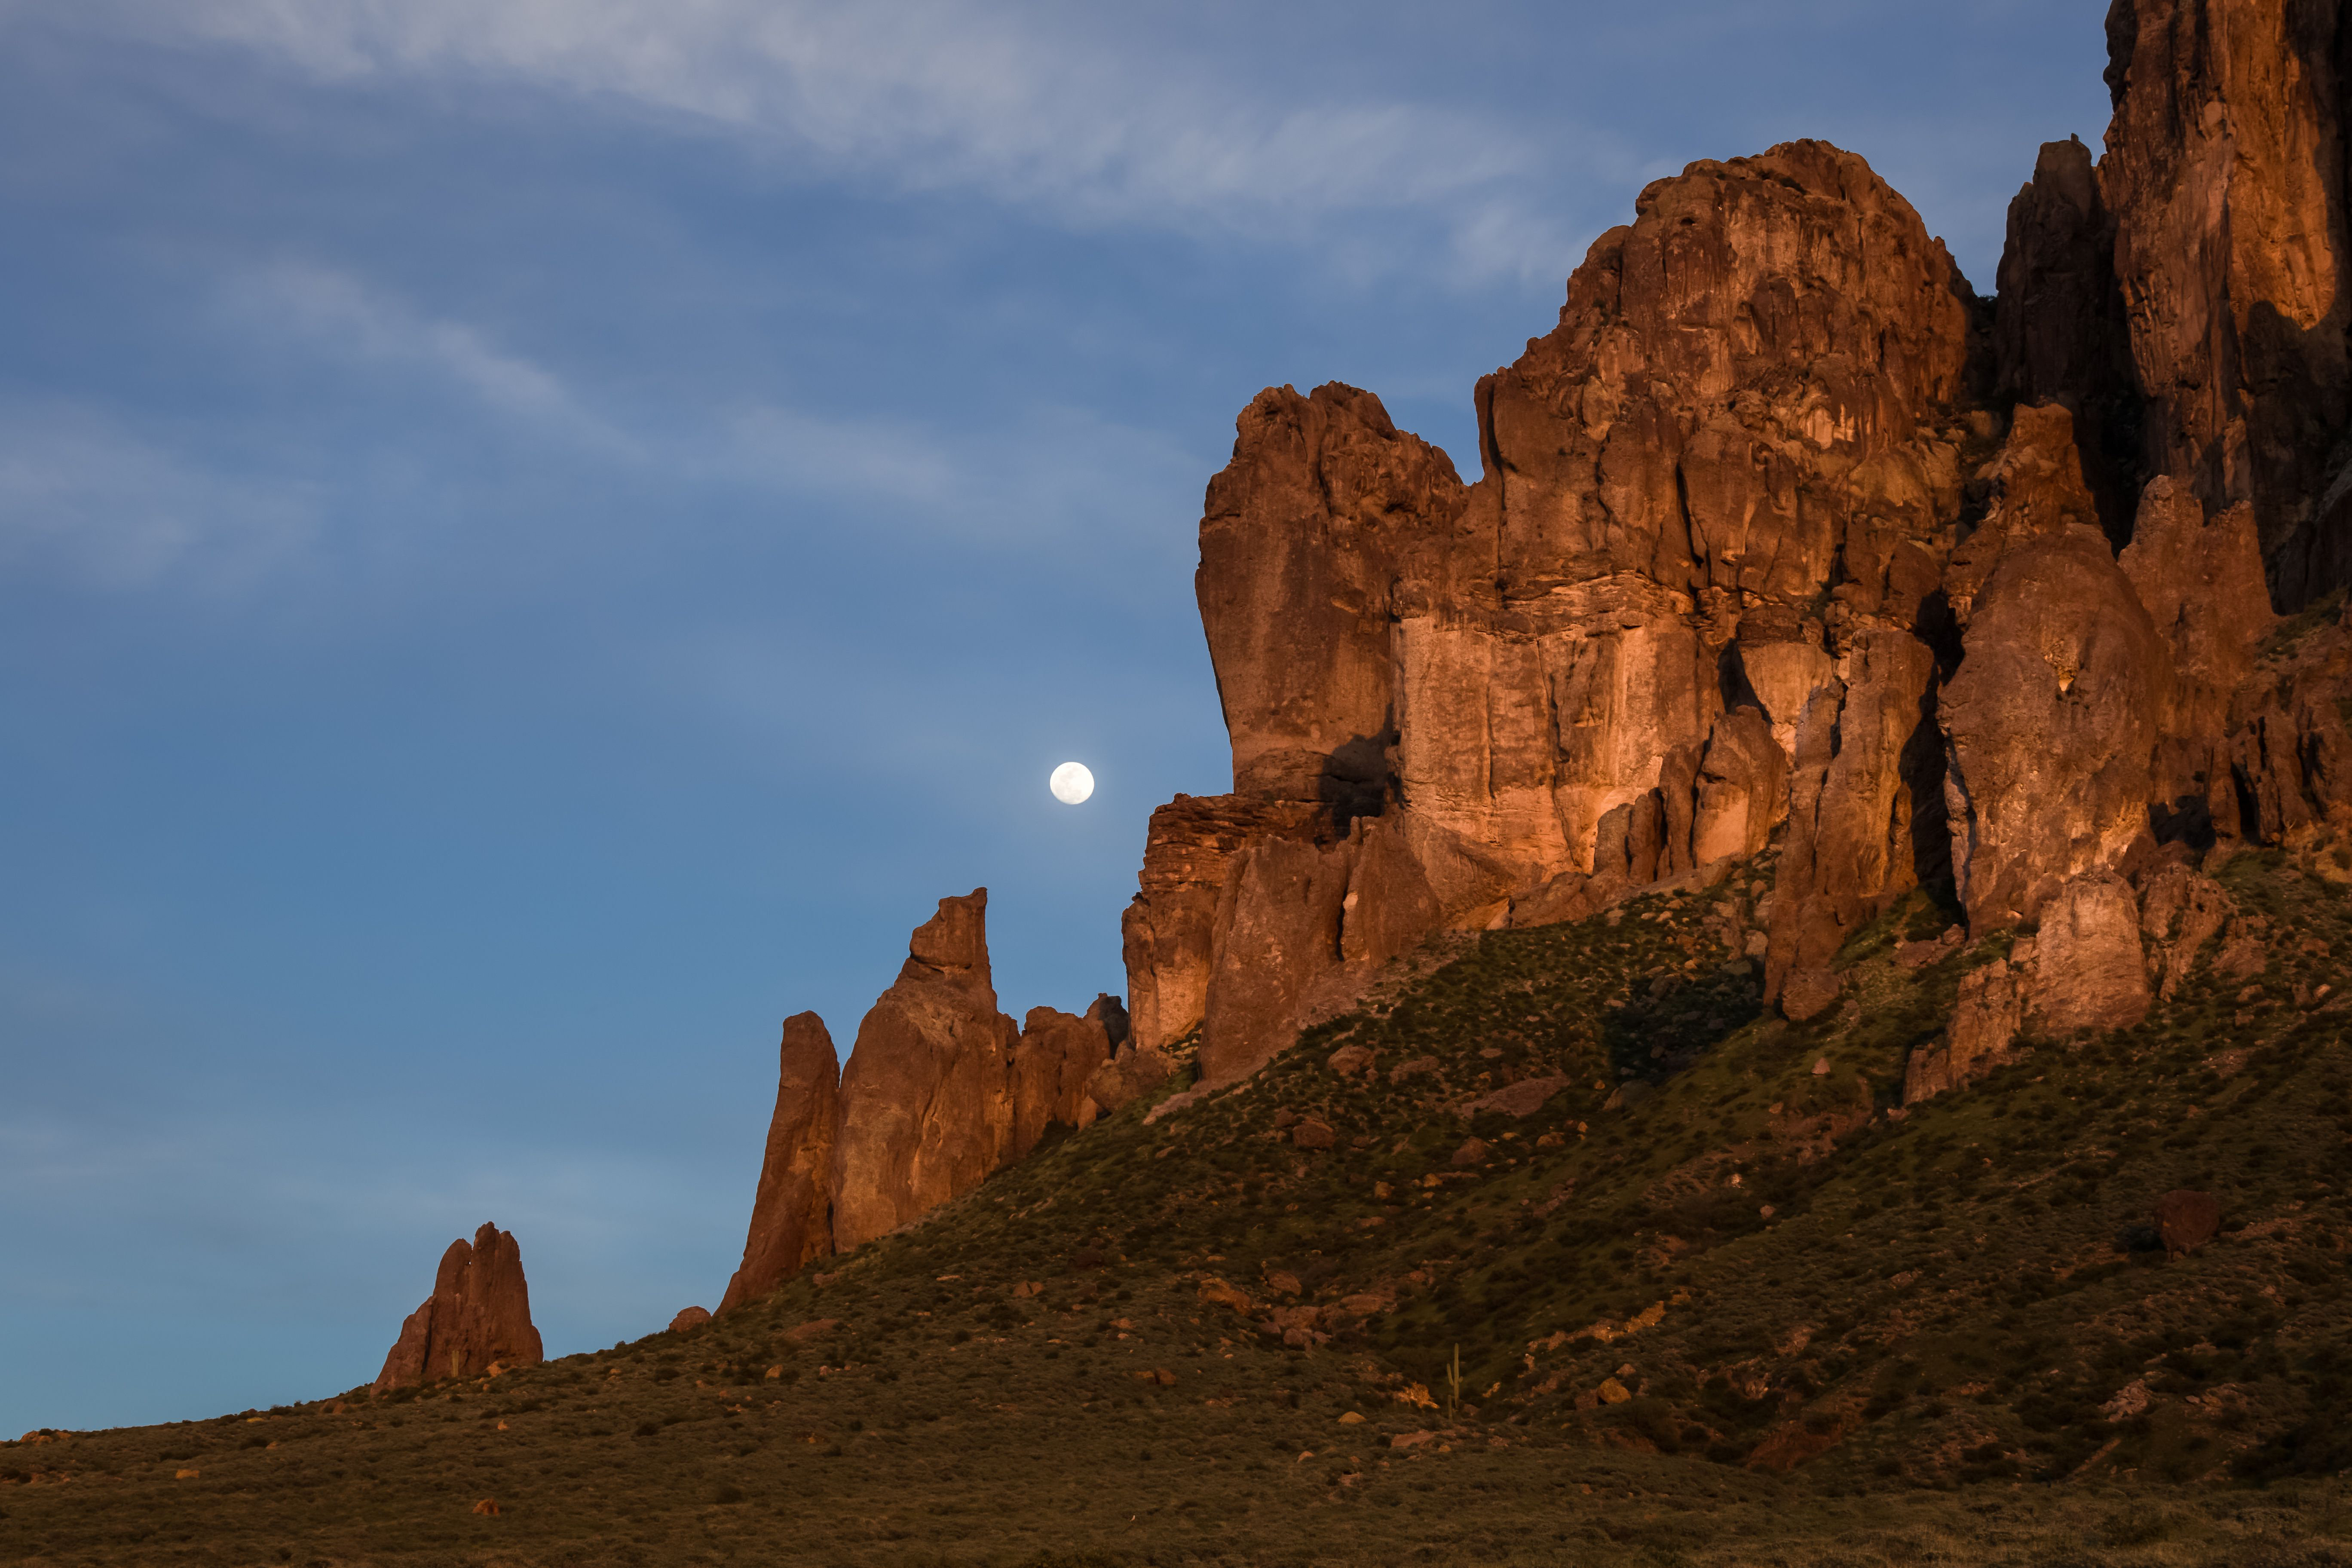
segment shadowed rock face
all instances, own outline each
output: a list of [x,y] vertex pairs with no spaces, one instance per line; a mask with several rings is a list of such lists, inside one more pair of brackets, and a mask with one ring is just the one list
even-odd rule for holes
[[527,1285],[514,1237],[486,1222],[470,1242],[457,1239],[443,1254],[432,1295],[407,1318],[374,1385],[383,1390],[483,1374],[493,1363],[507,1368],[538,1363],[542,1358],[541,1339],[531,1322]]
[[1965,658],[1940,699],[1941,721],[1949,742],[1954,871],[1972,931],[2036,919],[2059,884],[2082,872],[2114,864],[2147,826],[2156,744],[2170,691],[2169,655],[2100,532],[2075,526],[2033,538],[2004,557],[1987,586],[1967,632]]
[[2215,512],[2251,503],[2275,602],[2291,609],[2352,580],[2352,542],[2345,528],[2352,490],[2342,479],[2338,443],[2347,415],[2347,325],[2352,325],[2352,258],[2347,258],[2344,100],[2340,64],[2341,6],[2311,0],[2116,0],[2108,17],[2115,115],[2098,172],[2099,193],[2116,225],[2114,267],[2126,312],[2131,356],[2144,402],[2143,472],[2174,477]]
[[803,1012],[784,1021],[780,1047],[777,1096],[742,1261],[729,1284],[718,1311],[723,1313],[763,1295],[811,1261],[833,1252],[831,1215],[834,1152],[839,1119],[839,1064],[832,1038],[818,1015]]
[[1092,1123],[1100,1110],[1087,1090],[1095,1071],[1111,1058],[1117,1047],[1110,1031],[1115,1023],[1124,1037],[1124,1013],[1115,998],[1104,996],[1082,1017],[1041,1005],[1027,1013],[1012,1062],[1013,1127],[1009,1159],[1025,1159],[1052,1127],[1079,1128]]
[[1013,1061],[1020,1031],[997,1007],[984,938],[985,889],[940,901],[938,915],[915,931],[901,974],[864,1018],[840,1084],[841,1123],[835,1147],[833,1230],[835,1247],[847,1251],[974,1187],[1006,1161],[1013,1145]]

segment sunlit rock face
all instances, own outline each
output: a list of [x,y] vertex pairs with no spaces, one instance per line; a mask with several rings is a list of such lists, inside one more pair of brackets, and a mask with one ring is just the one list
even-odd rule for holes
[[2142,412],[2144,472],[2174,476],[2212,512],[2250,502],[2276,604],[2292,610],[2352,580],[2340,437],[2352,407],[2346,337],[2352,321],[2352,258],[2347,258],[2344,82],[2340,67],[2341,6],[2299,0],[2116,0],[2108,17],[2114,114],[2097,172],[2101,197],[2115,224],[2115,263]]
[[828,1256],[834,1249],[832,1226],[834,1152],[839,1122],[839,1065],[835,1045],[820,1016],[803,1012],[785,1020],[780,1043],[778,1089],[741,1264],[726,1289],[719,1311],[722,1314],[763,1295],[814,1259]]
[[542,1358],[541,1338],[531,1321],[528,1289],[515,1237],[486,1222],[470,1240],[454,1240],[440,1260],[432,1295],[406,1319],[373,1386],[383,1390],[481,1375],[495,1366],[507,1369],[538,1363]]
[[844,1252],[896,1228],[978,1184],[1009,1159],[1014,1142],[1013,1065],[1021,1030],[997,1008],[985,936],[986,889],[941,900],[937,916],[916,930],[900,975],[862,1020],[840,1083],[840,1125],[834,1149],[833,1241]]
[[[2088,896],[2164,845],[2315,833],[2352,810],[2351,631],[2330,626],[2273,659],[2256,657],[2275,616],[2352,579],[2344,140],[2335,6],[2272,0],[2119,0],[2109,21],[2116,114],[2102,159],[2076,141],[2045,144],[2011,207],[1998,300],[1978,300],[1909,206],[1850,153],[1804,141],[1657,181],[1574,271],[1557,326],[1478,385],[1475,483],[1357,388],[1270,389],[1250,403],[1204,510],[1198,594],[1234,747],[1234,795],[1181,800],[1155,817],[1126,948],[1141,1040],[1197,1040],[1205,1078],[1245,1074],[1433,933],[1578,917],[1643,885],[1780,843],[1765,952],[1767,995],[1801,1017],[1839,999],[1838,952],[1857,928],[1923,880],[1963,907],[1970,928],[2033,927],[2062,904],[2077,946],[2126,922]],[[2047,1016],[2109,1016],[2127,1005],[2051,1001]]]

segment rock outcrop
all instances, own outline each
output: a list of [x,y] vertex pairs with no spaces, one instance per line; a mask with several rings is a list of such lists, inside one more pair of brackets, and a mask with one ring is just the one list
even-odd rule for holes
[[2352,254],[2347,254],[2346,128],[2339,6],[2287,0],[2116,0],[2108,19],[2115,113],[2097,175],[2104,205],[2116,224],[2115,262],[2142,405],[2144,472],[2172,476],[2215,513],[2250,503],[2277,605],[2294,609],[2352,579],[2352,542],[2345,510],[2352,499],[2339,443],[2348,411],[2347,326],[2352,326]]
[[914,931],[899,976],[865,1016],[846,1066],[838,1064],[831,1037],[818,1016],[806,1012],[785,1021],[780,1047],[777,1097],[743,1258],[719,1306],[722,1314],[759,1299],[810,1263],[892,1231],[977,1185],[1009,1162],[1027,1156],[1053,1126],[1082,1127],[1174,1070],[1158,1051],[1119,1080],[1115,1057],[1135,1063],[1128,1014],[1118,997],[1101,994],[1082,1016],[1036,1007],[1023,1029],[997,1010],[985,931],[986,889],[940,900],[935,917]]
[[718,1310],[722,1314],[763,1295],[811,1261],[833,1253],[832,1210],[834,1150],[839,1121],[839,1063],[832,1038],[819,1016],[807,1011],[786,1019],[782,1032],[776,1099],[741,1264],[730,1281]]
[[1249,405],[1203,511],[1199,595],[1234,749],[1234,795],[1178,801],[1155,816],[1126,947],[1139,1045],[1164,1047],[1196,1030],[1208,1082],[1245,1074],[1432,932],[1580,917],[1643,886],[1784,837],[1765,946],[1767,998],[1802,1018],[1842,994],[1835,957],[1853,932],[1916,882],[1949,882],[1974,934],[2063,917],[2046,950],[2097,961],[2088,978],[2036,981],[2031,1027],[2087,1027],[2130,1014],[2128,877],[2156,846],[2290,841],[2352,823],[2352,624],[2326,627],[2257,657],[2274,616],[2352,582],[2352,264],[2337,8],[2273,0],[2116,0],[2109,23],[2116,113],[2100,162],[2077,140],[2047,143],[2011,205],[1996,300],[1978,300],[1909,207],[1852,153],[1804,141],[1656,181],[1573,272],[1557,328],[1476,386],[1480,476],[1473,485],[1358,388],[1268,389]]
[[1014,1141],[1012,1066],[1020,1029],[997,1009],[985,939],[985,889],[962,897],[941,899],[937,915],[916,931],[898,978],[864,1017],[840,1083],[841,1122],[835,1147],[833,1222],[835,1246],[845,1251],[888,1232],[982,1182],[1008,1159]]
[[1914,1051],[1906,1063],[1903,1099],[1907,1105],[1963,1086],[2007,1062],[2022,1022],[2026,975],[2004,960],[1997,958],[1962,976],[1953,1016],[1944,1038]]
[[1081,1017],[1044,1006],[1032,1009],[1024,1019],[1012,1063],[1013,1126],[1009,1159],[1026,1159],[1053,1127],[1082,1128],[1092,1123],[1102,1110],[1088,1092],[1095,1073],[1111,1059],[1129,1032],[1127,1016],[1118,999],[1104,994]]
[[[1433,931],[1570,918],[1650,880],[1761,847],[1807,784],[1821,881],[1790,901],[1830,932],[1916,873],[1913,831],[1940,828],[1940,759],[1924,708],[1937,660],[1920,638],[1961,504],[1969,321],[1967,286],[1912,210],[1856,157],[1820,142],[1792,142],[1755,158],[1701,163],[1643,192],[1633,224],[1602,237],[1575,273],[1558,329],[1477,387],[1482,477],[1465,489],[1443,455],[1395,428],[1375,397],[1348,386],[1264,392],[1240,417],[1233,460],[1209,487],[1199,593],[1234,745],[1234,796],[1178,802],[1156,815],[1126,944],[1140,1043],[1164,1045],[1198,1023],[1204,1081],[1240,1076]],[[1821,692],[1822,739],[1837,777],[1791,780],[1789,754]],[[1792,934],[1774,977],[1803,961]]]
[[508,1369],[538,1363],[542,1358],[541,1338],[531,1322],[527,1285],[515,1237],[486,1222],[471,1240],[454,1240],[440,1260],[432,1295],[407,1317],[373,1386],[388,1389],[482,1375],[494,1368]]
[[2152,1000],[2140,934],[2141,912],[2132,888],[2113,871],[2095,870],[2068,880],[2049,900],[2035,943],[2035,976],[2027,1020],[2040,1032],[2050,1035],[2129,1026],[2144,1017]]
[[2147,826],[2158,735],[2170,693],[2170,659],[2104,536],[2093,527],[2075,525],[2034,536],[2005,554],[1987,583],[1966,632],[1964,659],[1940,697],[1939,714],[1948,745],[1948,798],[1957,887],[1973,930],[2039,919],[2042,906],[2068,878],[2114,864]]

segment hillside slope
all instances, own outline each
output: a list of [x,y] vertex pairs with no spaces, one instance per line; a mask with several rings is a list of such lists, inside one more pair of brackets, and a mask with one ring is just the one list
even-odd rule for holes
[[[713,1324],[484,1380],[159,1427],[26,1438],[0,1455],[0,1560],[28,1563],[924,1562],[2332,1563],[2352,1557],[2339,1472],[2352,1458],[2344,1411],[2351,1069],[2340,963],[2352,907],[2336,850],[2242,853],[2209,869],[2272,933],[2258,977],[2218,974],[2212,952],[2136,1028],[2036,1045],[1981,1082],[1902,1108],[1906,1055],[1941,1030],[1964,973],[2008,942],[1937,945],[1951,915],[1916,893],[1845,947],[1845,1007],[1801,1026],[1763,1015],[1741,942],[1771,888],[1772,854],[1580,922],[1455,939],[1430,971],[1326,1025],[1248,1081],[1148,1121],[1141,1105],[1044,1150],[931,1216]],[[2149,1230],[2158,1196],[2188,1186],[2221,1200],[2221,1235],[2171,1258]]]

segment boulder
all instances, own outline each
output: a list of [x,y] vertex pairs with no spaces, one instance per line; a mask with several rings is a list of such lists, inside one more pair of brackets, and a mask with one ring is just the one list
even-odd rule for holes
[[2144,1017],[2152,999],[2140,937],[2140,910],[2131,887],[2112,871],[2095,870],[2069,879],[2045,905],[2035,948],[2034,978],[2027,1012],[2039,1029],[2053,1034],[2129,1026]]
[[2115,865],[2147,826],[2156,744],[2169,699],[2169,658],[2147,613],[2097,529],[2074,523],[2018,543],[2000,559],[1969,620],[1960,668],[1942,691],[1937,715],[1948,743],[1947,801],[1954,877],[1973,933],[2034,920],[2059,885],[2081,873]]
[[1289,1141],[1295,1147],[1307,1150],[1326,1151],[1333,1148],[1338,1141],[1335,1130],[1327,1122],[1318,1118],[1307,1118],[1300,1121],[1289,1130]]
[[1466,1101],[1457,1109],[1457,1114],[1471,1118],[1484,1111],[1498,1111],[1521,1119],[1536,1113],[1556,1095],[1571,1085],[1571,1079],[1563,1076],[1549,1076],[1525,1079]]
[[667,1326],[667,1331],[677,1333],[693,1331],[710,1321],[713,1315],[709,1310],[697,1305],[690,1305],[676,1313]]
[[1005,1163],[1013,1146],[1013,1060],[1020,1030],[997,1009],[985,938],[986,889],[940,900],[937,915],[915,931],[901,973],[863,1019],[839,1086],[841,1124],[835,1147],[833,1231],[835,1248],[845,1252],[898,1227],[978,1184]]
[[805,1011],[784,1021],[780,1045],[777,1094],[741,1262],[727,1287],[718,1310],[722,1314],[764,1295],[814,1259],[829,1256],[834,1249],[831,1222],[834,1152],[839,1117],[839,1064],[833,1042],[820,1016]]
[[2159,998],[2170,1001],[2185,984],[2201,951],[2235,914],[2235,903],[2220,884],[2179,862],[2168,862],[2153,868],[2142,878],[2140,894],[2140,927],[2151,981]]
[[1133,1101],[1155,1092],[1176,1074],[1176,1064],[1169,1056],[1154,1048],[1139,1047],[1130,1041],[1096,1069],[1087,1081],[1086,1095],[1102,1115],[1113,1114]]
[[508,1369],[538,1363],[543,1358],[541,1336],[531,1322],[526,1280],[514,1236],[485,1222],[469,1243],[462,1238],[452,1243],[440,1259],[432,1295],[406,1319],[373,1386],[387,1389],[481,1375],[494,1365]]
[[2208,1193],[2181,1188],[2166,1194],[2158,1202],[2156,1215],[2158,1231],[2168,1256],[2190,1252],[2210,1242],[2219,1232],[2221,1213],[2218,1200]]
[[2026,974],[2000,958],[1961,977],[1951,1021],[1942,1040],[1915,1050],[1906,1062],[1903,1096],[1906,1106],[1964,1086],[2010,1060],[2011,1047],[2022,1022]]

